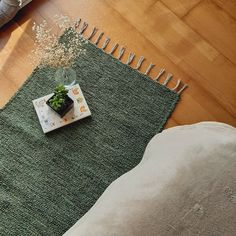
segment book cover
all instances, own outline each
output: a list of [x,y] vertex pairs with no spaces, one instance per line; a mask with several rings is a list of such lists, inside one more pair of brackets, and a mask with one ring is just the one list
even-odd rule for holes
[[54,130],[74,122],[89,116],[91,116],[91,113],[81,89],[78,83],[69,90],[68,95],[74,101],[74,105],[72,109],[62,118],[47,105],[46,102],[53,94],[53,93],[40,98],[36,99],[32,101],[38,117],[40,123],[43,131],[45,133],[47,133]]

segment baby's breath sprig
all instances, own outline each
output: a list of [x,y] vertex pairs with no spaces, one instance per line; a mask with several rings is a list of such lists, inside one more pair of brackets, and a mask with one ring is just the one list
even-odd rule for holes
[[[86,49],[82,46],[88,42],[80,35],[76,32],[75,28],[76,22],[71,20],[68,16],[60,15],[55,15],[54,20],[56,29],[57,28],[56,33],[53,32],[52,28],[48,28],[48,24],[45,20],[39,24],[34,23],[32,29],[35,33],[35,48],[32,52],[30,56],[31,62],[35,65],[39,65],[41,67],[49,66],[58,68],[61,67],[67,68],[72,66],[75,61],[75,59],[81,55],[86,53]],[[60,40],[64,35],[69,40]]]

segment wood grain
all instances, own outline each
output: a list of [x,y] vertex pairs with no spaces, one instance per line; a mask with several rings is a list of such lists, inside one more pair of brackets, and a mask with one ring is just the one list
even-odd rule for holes
[[[181,95],[181,100],[166,127],[170,127],[182,124],[189,124],[207,120],[224,122],[236,126],[236,89],[235,85],[236,71],[234,60],[236,56],[234,48],[229,55],[228,48],[222,45],[217,46],[218,41],[212,37],[212,33],[207,34],[207,30],[200,31],[196,24],[196,12],[203,15],[206,19],[211,18],[211,24],[206,27],[215,27],[214,32],[220,31],[223,24],[227,33],[226,37],[220,36],[217,40],[231,43],[234,36],[234,20],[228,25],[226,20],[221,25],[218,18],[205,10],[206,5],[212,7],[216,13],[227,14],[225,18],[230,17],[229,12],[220,5],[220,1],[180,0],[176,1],[166,0],[159,1],[155,0],[142,0],[138,1],[132,0],[103,0],[99,1],[93,0],[70,0],[66,2],[62,0],[35,0],[22,10],[12,22],[0,30],[0,106],[2,107],[19,88],[33,69],[27,57],[30,50],[34,48],[31,28],[34,21],[38,23],[45,19],[52,25],[53,14],[66,14],[74,18],[80,17],[88,22],[89,26],[84,34],[89,35],[94,25],[112,39],[106,50],[111,50],[112,45],[117,42],[127,48],[126,52],[122,60],[126,61],[129,50],[135,52],[136,56],[132,66],[136,65],[139,57],[142,55],[147,59],[140,70],[144,72],[151,62],[157,65],[150,73],[153,78],[162,67],[175,75],[168,87],[173,87],[179,78],[188,83],[190,87]],[[99,44],[103,44],[104,37]],[[165,80],[164,76],[161,81]]]
[[188,12],[196,6],[201,0],[177,0],[179,1],[171,0],[161,0],[161,2],[165,4],[168,8],[178,16],[181,18],[187,14],[188,14]]
[[212,0],[212,2],[216,4],[216,5],[222,9],[227,13],[233,18],[236,19],[236,1],[234,0]]
[[[190,76],[192,80],[197,81],[203,88],[208,90],[208,92],[215,95],[215,98],[220,105],[224,106],[227,111],[233,116],[235,117],[236,109],[235,110],[236,104],[235,93],[236,95],[235,80],[236,68],[227,58],[222,55],[210,44],[194,31],[159,1],[149,9],[149,14],[145,16],[136,12],[129,13],[126,7],[125,1],[106,1],[113,7],[122,15],[151,41],[156,47],[166,54],[167,57]],[[194,78],[193,73],[198,73],[200,76]],[[227,94],[221,92],[226,90]]]
[[232,62],[236,65],[236,46],[235,48],[236,40],[236,20],[230,16],[222,9],[216,6],[212,1],[204,0],[190,12],[183,20],[205,39],[215,48]]

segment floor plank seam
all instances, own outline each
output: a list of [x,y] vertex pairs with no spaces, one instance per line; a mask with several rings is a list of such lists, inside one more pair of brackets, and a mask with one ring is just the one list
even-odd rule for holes
[[216,49],[215,45],[211,44],[213,43],[209,41],[205,36],[201,34],[189,24],[186,20],[186,19],[181,20],[184,21],[182,22],[186,24],[186,26],[187,26],[193,31],[204,41],[209,45],[217,52],[218,52],[218,56],[214,59],[213,59],[212,63],[213,62],[220,56],[222,56],[227,60],[234,66],[236,67],[236,63],[233,62],[227,55],[223,54],[223,52],[217,48]]
[[189,14],[189,12],[193,10],[195,8],[202,3],[203,0],[201,0],[188,10],[188,12],[182,16],[181,17],[176,14],[173,10],[169,8],[169,6],[165,4],[166,3],[161,0],[157,0],[156,4],[158,1],[161,2],[167,9],[168,7],[169,11],[171,11],[174,15],[180,19],[182,19]]
[[224,11],[225,15],[226,13],[231,19],[232,17],[232,20],[236,21],[236,18],[235,18],[230,14],[223,8],[215,2],[216,1],[211,0],[211,3],[215,6],[222,11]]

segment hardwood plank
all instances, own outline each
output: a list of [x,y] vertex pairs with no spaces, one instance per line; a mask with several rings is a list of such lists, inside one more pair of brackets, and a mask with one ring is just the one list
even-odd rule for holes
[[[196,33],[175,15],[165,6],[160,2],[158,2],[149,9],[148,15],[139,15],[135,12],[129,12],[126,6],[126,1],[105,1],[115,9],[131,23],[141,32],[159,49],[164,53],[176,64],[190,76],[191,76],[193,70],[201,75],[200,79],[191,77],[200,84],[216,99],[218,103],[225,107],[226,110],[231,113],[232,116],[236,116],[236,98],[235,100],[236,89],[234,85],[236,78],[236,68],[228,59],[223,56],[201,37]],[[186,67],[182,66],[181,62],[184,62],[191,66],[190,70]],[[135,5],[135,1],[130,0],[129,5],[131,1]],[[223,92],[227,90],[227,94]]]
[[33,40],[26,34],[12,21],[6,28],[2,30],[1,35],[1,39],[0,46],[2,50],[0,52],[0,73],[1,77],[0,82],[0,106],[2,107],[15,93],[22,85],[25,80],[32,70],[32,66],[28,57],[29,52],[33,46]]
[[186,15],[189,11],[197,5],[201,0],[168,0],[161,0],[168,8],[178,16],[181,18]]
[[179,125],[179,124],[175,122],[172,118],[169,118],[165,126],[165,128],[169,128],[174,127]]
[[7,103],[12,96],[12,93],[16,91],[17,91],[18,87],[15,83],[14,81],[10,80],[6,77],[5,78],[4,74],[0,71],[0,103],[0,108],[4,107],[5,103],[6,105]]
[[233,18],[236,19],[236,1],[234,0],[212,0],[213,4],[214,3],[221,8],[226,12]]
[[229,114],[225,109],[225,108],[218,103],[213,96],[210,96],[207,90],[206,90],[193,80],[188,82],[189,86],[187,91],[182,95],[184,105],[178,106],[173,115],[172,118],[177,123],[181,125],[187,124],[191,124],[203,121],[215,121],[227,123],[232,125],[236,127],[236,121],[235,117]]
[[236,20],[231,17],[220,8],[210,1],[204,0],[196,7],[185,17],[184,16],[184,21],[209,42],[220,52],[230,60],[236,65],[236,46],[235,48],[236,40]]

